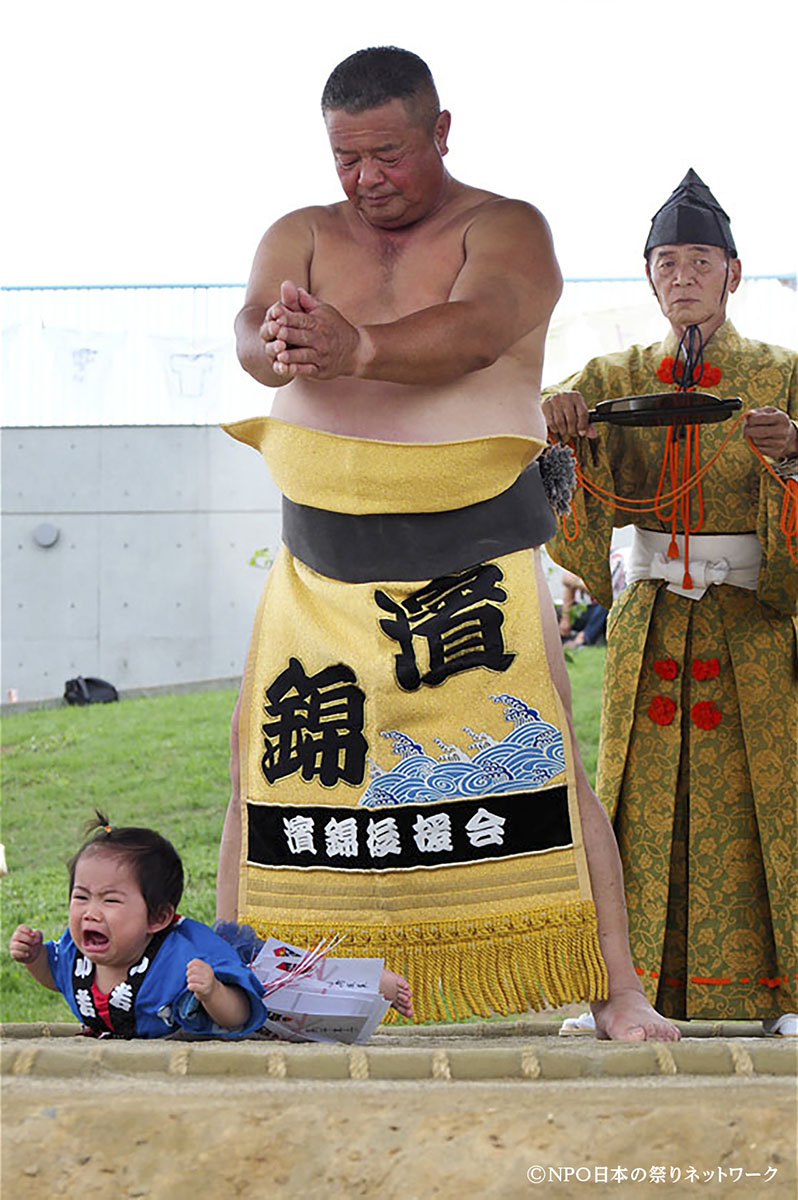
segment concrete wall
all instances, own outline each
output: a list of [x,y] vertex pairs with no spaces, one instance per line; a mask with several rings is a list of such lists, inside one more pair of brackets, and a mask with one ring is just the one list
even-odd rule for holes
[[[267,573],[248,564],[256,549],[279,546],[279,495],[259,455],[212,426],[9,428],[2,433],[2,701],[13,691],[20,702],[61,696],[65,680],[79,674],[101,676],[121,689],[177,684],[238,675],[242,671],[254,610]],[[44,524],[58,530],[57,540],[49,547],[38,544],[35,534]]]

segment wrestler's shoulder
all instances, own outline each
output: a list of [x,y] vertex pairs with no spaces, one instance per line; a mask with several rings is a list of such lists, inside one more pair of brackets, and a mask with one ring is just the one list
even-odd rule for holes
[[325,205],[310,205],[290,211],[275,220],[266,233],[289,233],[315,229],[337,223],[344,219],[347,207],[347,201]]
[[482,189],[461,185],[462,191],[459,198],[459,207],[464,217],[483,223],[519,222],[548,227],[543,213],[535,206],[528,201],[508,197]]
[[[541,211],[529,202],[503,196],[493,192],[452,181],[454,185],[446,202],[439,212],[466,224],[478,221],[481,225],[487,222],[522,221],[547,227],[547,223]],[[350,203],[345,200],[324,205],[310,205],[290,211],[279,218],[270,226],[269,232],[298,232],[304,230],[328,230],[349,222],[353,216]]]

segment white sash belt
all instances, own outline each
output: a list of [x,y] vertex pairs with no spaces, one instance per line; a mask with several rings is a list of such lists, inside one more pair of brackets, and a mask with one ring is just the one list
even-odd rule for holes
[[691,535],[689,541],[689,568],[694,586],[688,590],[681,586],[685,568],[684,557],[684,534],[675,535],[680,557],[669,559],[666,554],[671,541],[671,534],[649,531],[634,526],[632,544],[626,571],[627,584],[642,579],[663,579],[668,581],[668,590],[691,599],[701,599],[709,585],[720,583],[756,591],[761,559],[761,546],[755,533],[707,535]]

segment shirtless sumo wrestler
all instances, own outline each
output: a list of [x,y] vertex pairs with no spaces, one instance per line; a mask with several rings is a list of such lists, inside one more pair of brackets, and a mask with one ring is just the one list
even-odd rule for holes
[[[444,168],[451,117],[443,111],[425,63],[404,51],[381,49],[358,52],[335,69],[323,93],[322,110],[345,200],[331,205],[305,208],[281,218],[265,234],[257,250],[243,308],[236,321],[238,356],[244,368],[263,385],[279,389],[271,414],[288,422],[338,434],[400,442],[431,442],[496,434],[516,434],[546,439],[546,428],[538,400],[547,326],[562,287],[547,222],[531,205],[459,183]],[[609,978],[609,999],[593,1005],[599,1036],[625,1040],[674,1039],[680,1035],[646,1003],[629,955],[620,860],[611,827],[588,782],[577,753],[578,794],[601,946]],[[233,790],[221,844],[218,889],[219,917],[235,916],[237,868],[241,836],[236,737],[238,705],[233,719]],[[551,672],[570,718],[570,692],[553,605],[543,604],[543,625]],[[540,595],[548,594],[536,552]]]

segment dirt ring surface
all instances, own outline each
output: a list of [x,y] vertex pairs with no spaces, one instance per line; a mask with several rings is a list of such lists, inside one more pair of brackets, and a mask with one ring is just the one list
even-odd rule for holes
[[80,1038],[72,1025],[5,1026],[2,1031],[3,1133],[3,1195],[33,1200],[140,1197],[168,1200],[226,1197],[442,1197],[661,1197],[770,1197],[796,1200],[797,1040],[763,1038],[757,1025],[690,1023],[680,1044],[621,1044],[557,1036],[559,1020],[539,1019],[441,1027],[393,1027],[380,1031],[368,1046],[292,1045],[257,1039],[237,1042],[171,1040],[120,1042]]

